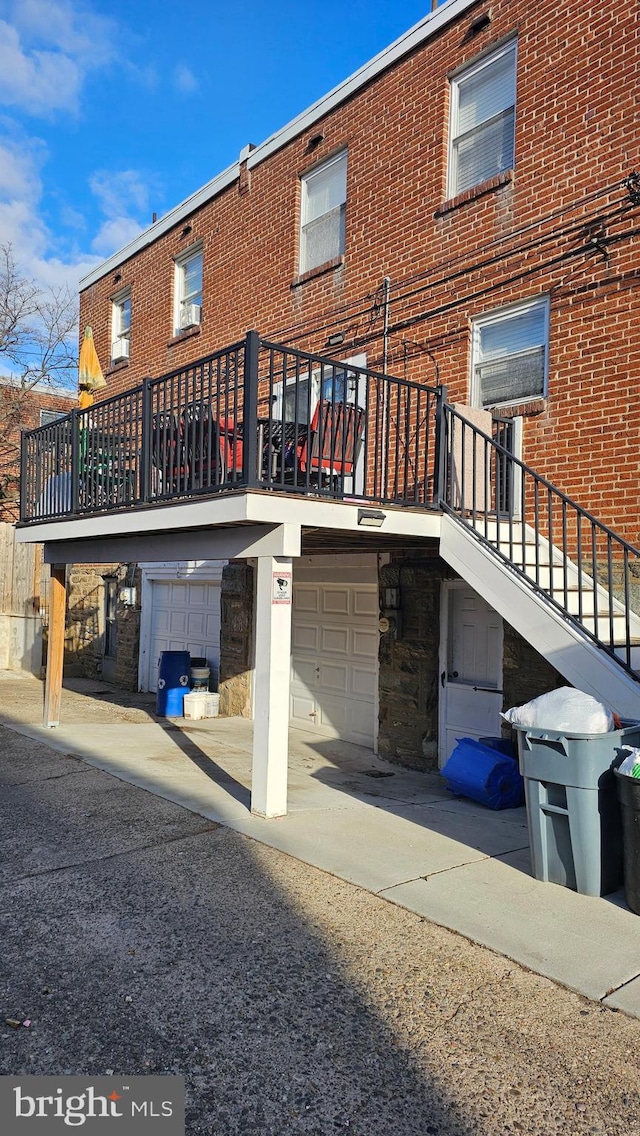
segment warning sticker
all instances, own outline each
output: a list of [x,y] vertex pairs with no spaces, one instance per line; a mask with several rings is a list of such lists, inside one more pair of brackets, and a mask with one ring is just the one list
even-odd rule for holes
[[292,601],[292,572],[274,572],[273,578],[272,603],[283,603],[290,604]]

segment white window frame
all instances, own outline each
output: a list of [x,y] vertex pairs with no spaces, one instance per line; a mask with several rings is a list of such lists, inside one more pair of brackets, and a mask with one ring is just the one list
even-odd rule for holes
[[[298,386],[299,392],[303,390],[302,384],[311,380],[311,392],[309,398],[309,416],[311,422],[320,398],[323,381],[329,381],[333,372],[329,366],[323,367],[317,366],[301,375],[298,379]],[[339,375],[341,363],[344,366],[347,402],[354,402],[353,396],[357,385],[355,379],[348,374],[349,366],[365,369],[367,364],[367,356],[365,352],[342,360],[337,360],[335,364],[336,371]],[[287,379],[285,387],[281,380],[273,385],[273,404],[272,415],[275,420],[281,419],[283,411],[283,394],[286,399],[287,388],[295,390],[296,378]],[[366,396],[365,385],[360,378],[361,399]],[[301,414],[298,421],[304,421]],[[286,420],[293,421],[293,417]]]
[[[549,316],[550,304],[548,295],[543,295],[484,314],[473,321],[470,391],[472,405],[481,408],[496,408],[502,406],[524,405],[547,396],[549,353]],[[544,336],[542,342],[532,342],[530,346],[504,355],[505,359],[523,358],[544,347],[541,390],[523,396],[506,398],[498,401],[483,403],[482,398],[481,379],[477,372],[478,366],[482,364],[482,330],[486,327],[507,321],[537,309],[544,312]],[[494,356],[497,360],[503,356]]]
[[[303,275],[343,255],[345,250],[345,226],[347,191],[347,169],[348,151],[345,149],[321,164],[316,166],[301,177],[299,248],[299,274]],[[337,175],[344,179],[344,190],[340,203],[314,218],[309,218],[309,188],[318,175],[328,172],[333,166]],[[338,245],[332,256],[323,258],[323,260],[309,263],[307,235],[310,227],[329,215],[335,210],[340,212]]]
[[[131,289],[128,287],[111,298],[111,361],[116,362],[124,358],[129,358],[130,348],[131,318]],[[128,320],[124,317],[128,311]]]
[[[188,326],[198,326],[202,323],[203,278],[204,261],[203,256],[203,243],[199,242],[188,249],[175,258],[174,279],[174,311],[173,316],[174,334],[178,335],[182,331]],[[199,290],[191,293],[186,293],[186,279],[188,266],[197,259],[201,261],[201,286]],[[188,305],[192,311],[188,324],[183,323],[182,315]],[[197,312],[193,310],[197,308]]]
[[[62,410],[53,410],[40,408],[40,418],[39,425],[41,426],[50,425],[67,415],[70,411]],[[70,403],[70,410],[74,408]]]
[[[459,193],[473,188],[474,185],[459,187],[457,156],[457,143],[461,135],[458,128],[459,96],[461,84],[497,62],[509,53],[513,53],[514,85],[514,102],[499,113],[503,114],[513,106],[513,160],[507,165],[501,164],[490,174],[474,183],[478,184],[512,167],[515,163],[515,121],[517,102],[516,88],[517,84],[517,40],[513,39],[489,55],[483,57],[451,78],[450,83],[450,114],[449,139],[447,198],[455,197]],[[491,121],[490,117],[475,125],[475,130]]]

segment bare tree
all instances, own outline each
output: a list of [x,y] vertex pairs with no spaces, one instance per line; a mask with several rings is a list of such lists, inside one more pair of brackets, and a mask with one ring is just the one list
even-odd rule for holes
[[11,245],[0,245],[0,370],[11,377],[14,383],[22,389],[30,389],[38,383],[62,386],[75,385],[75,376],[71,385],[70,378],[77,365],[76,343],[77,307],[76,299],[67,286],[45,289],[24,275],[15,262]]
[[71,390],[77,382],[77,300],[67,286],[45,288],[25,275],[16,263],[11,245],[0,245],[0,507],[11,503],[17,498],[19,466],[20,430],[30,424],[28,410],[33,404],[32,392],[36,386],[51,393],[61,389]]

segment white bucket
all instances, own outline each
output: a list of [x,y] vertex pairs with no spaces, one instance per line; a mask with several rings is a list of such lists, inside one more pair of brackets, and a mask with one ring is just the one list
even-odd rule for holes
[[190,673],[192,689],[194,691],[203,691],[207,692],[209,687],[210,671],[210,667],[191,667]]
[[218,716],[219,712],[219,699],[220,697],[218,693],[207,693],[205,697],[205,717],[209,718]]
[[208,695],[203,691],[196,691],[185,695],[183,700],[184,712],[184,717],[191,720],[198,720],[206,717],[206,703]]

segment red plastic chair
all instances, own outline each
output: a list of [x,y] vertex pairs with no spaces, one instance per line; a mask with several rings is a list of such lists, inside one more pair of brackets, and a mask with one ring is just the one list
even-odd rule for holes
[[323,401],[317,404],[310,426],[308,436],[301,444],[298,454],[298,465],[300,472],[316,474],[319,482],[353,476],[364,431],[365,418],[363,409],[351,403]]

